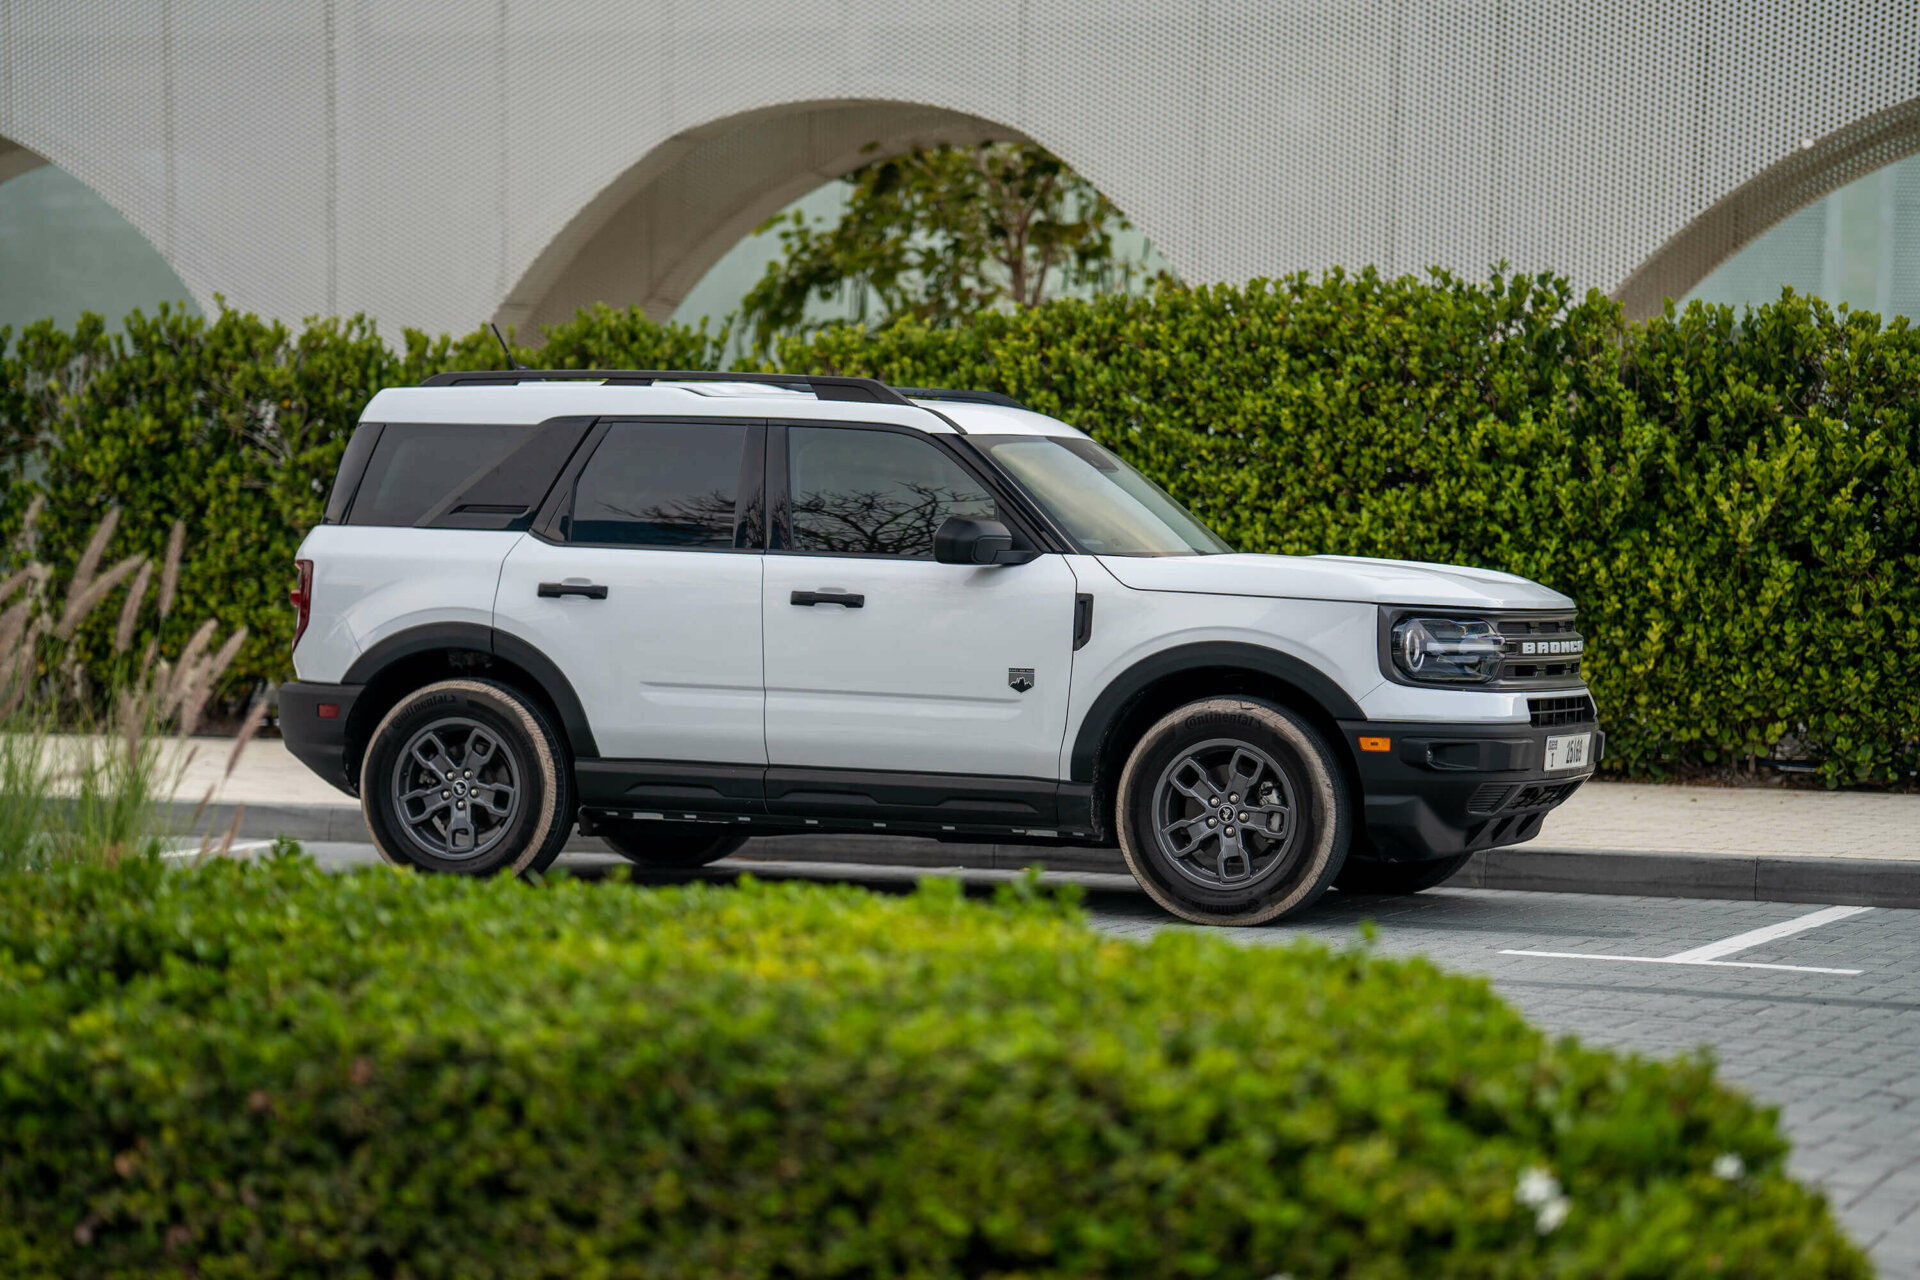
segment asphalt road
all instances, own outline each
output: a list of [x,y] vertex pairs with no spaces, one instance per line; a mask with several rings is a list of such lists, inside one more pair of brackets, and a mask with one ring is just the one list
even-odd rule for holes
[[[1330,895],[1307,916],[1275,926],[1221,932],[1244,946],[1273,945],[1306,935],[1344,946],[1358,942],[1363,920],[1376,923],[1375,948],[1389,954],[1423,954],[1452,969],[1483,974],[1538,1025],[1600,1044],[1662,1057],[1703,1045],[1712,1048],[1726,1079],[1781,1107],[1796,1176],[1825,1188],[1854,1237],[1872,1253],[1883,1277],[1920,1277],[1920,911],[1772,903],[1442,889],[1402,899]],[[1094,926],[1121,936],[1146,937],[1165,928],[1182,928],[1120,875],[1064,874],[1049,877],[1085,885]],[[722,879],[740,871],[904,888],[929,871],[836,864],[726,862],[699,874]],[[308,844],[308,851],[328,866],[362,865],[376,860],[369,844]],[[569,854],[562,862],[584,876],[618,864],[618,859]],[[973,885],[1007,879],[1008,872],[956,872]]]

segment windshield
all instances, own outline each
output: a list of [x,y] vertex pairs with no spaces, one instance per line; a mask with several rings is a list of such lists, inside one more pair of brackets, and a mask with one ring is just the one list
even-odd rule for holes
[[1091,554],[1134,557],[1221,554],[1233,550],[1165,492],[1104,447],[1086,438],[1029,436],[972,436],[969,441],[984,449],[1002,469],[1014,478],[1062,528]]

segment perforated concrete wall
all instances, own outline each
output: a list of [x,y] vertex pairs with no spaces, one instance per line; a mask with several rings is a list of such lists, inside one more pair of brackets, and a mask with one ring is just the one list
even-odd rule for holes
[[0,0],[0,139],[67,168],[113,203],[156,244],[205,307],[214,297],[293,322],[310,314],[367,311],[384,325],[463,330],[492,315],[521,322],[555,318],[594,294],[664,315],[734,235],[806,188],[864,160],[856,134],[894,150],[934,137],[1029,137],[1059,152],[1118,202],[1190,281],[1229,280],[1338,265],[1403,272],[1440,264],[1478,277],[1495,261],[1562,272],[1645,310],[1685,290],[1762,230],[1868,165],[1920,151],[1920,3],[1909,0],[1254,0],[700,0]]

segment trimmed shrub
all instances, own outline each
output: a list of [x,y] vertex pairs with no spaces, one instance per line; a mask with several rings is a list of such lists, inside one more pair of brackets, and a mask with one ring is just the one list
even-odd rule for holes
[[[1920,761],[1920,395],[1920,334],[1793,295],[1743,314],[1699,304],[1629,327],[1613,302],[1550,277],[1496,276],[1487,283],[1333,274],[1055,303],[945,329],[830,330],[780,347],[781,369],[876,375],[898,383],[998,389],[1091,431],[1172,491],[1244,551],[1385,556],[1490,566],[1538,579],[1577,599],[1591,645],[1587,666],[1609,736],[1608,769],[1644,774],[1786,753],[1819,763],[1830,782],[1890,782]],[[34,325],[0,367],[0,440],[35,440],[52,522],[73,542],[108,502],[127,508],[125,551],[153,552],[177,512],[194,522],[186,615],[253,629],[235,681],[283,678],[293,615],[282,603],[299,534],[315,520],[357,408],[380,386],[500,361],[490,334],[432,341],[414,332],[390,353],[362,320],[320,323],[300,335],[227,311],[208,323],[168,313],[109,339],[93,321],[72,336]],[[545,349],[521,358],[549,366],[717,367],[717,337],[602,308],[548,331]],[[57,566],[75,552],[65,544],[46,553]]]
[[1007,891],[998,907],[967,903],[949,881],[902,900],[815,886],[669,889],[321,871],[299,857],[179,874],[150,861],[0,878],[0,1270],[17,1276],[915,1276],[1858,1277],[1869,1272],[1816,1195],[1786,1178],[1775,1115],[1716,1084],[1704,1059],[1657,1063],[1548,1040],[1476,981],[1429,965],[1307,945],[1251,949],[1174,930],[1143,946],[1088,931],[1069,905]]

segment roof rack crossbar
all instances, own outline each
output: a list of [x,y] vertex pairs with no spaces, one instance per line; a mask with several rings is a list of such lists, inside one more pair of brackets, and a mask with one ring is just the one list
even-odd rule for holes
[[644,386],[659,382],[744,382],[811,390],[818,399],[912,406],[910,399],[876,379],[845,376],[661,370],[546,370],[520,369],[449,372],[433,375],[419,384],[426,387],[512,385],[527,382],[554,381],[595,381],[616,386]]

